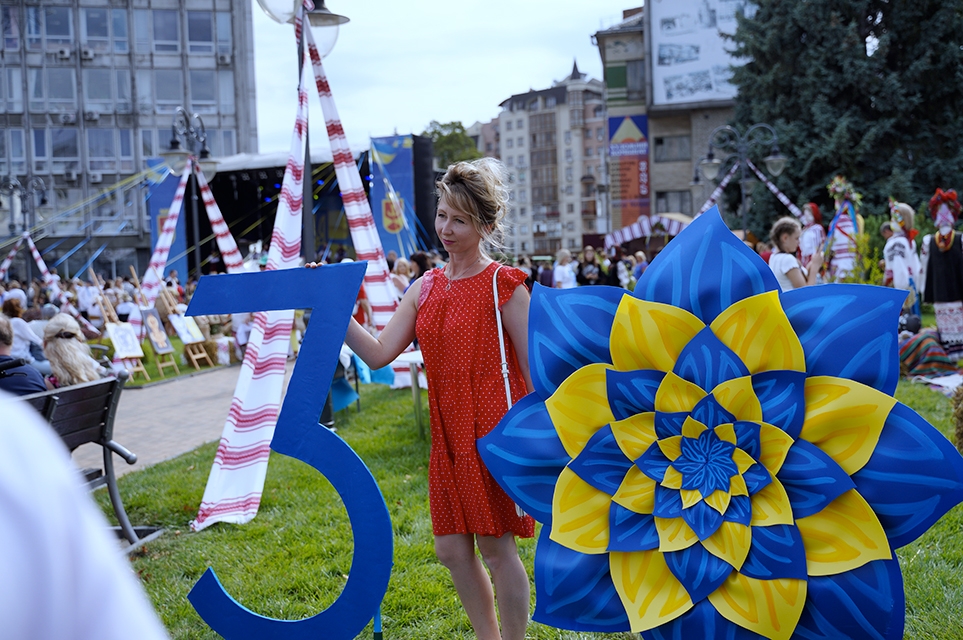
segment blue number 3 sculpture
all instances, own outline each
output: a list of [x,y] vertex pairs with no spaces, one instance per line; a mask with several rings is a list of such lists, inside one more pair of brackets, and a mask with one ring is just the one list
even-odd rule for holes
[[303,620],[281,620],[261,616],[242,606],[223,589],[212,568],[208,568],[187,597],[200,615],[213,630],[228,640],[294,640],[323,638],[332,640],[353,639],[374,616],[386,592],[392,565],[393,544],[391,524],[385,500],[368,468],[344,440],[319,424],[319,417],[329,389],[354,302],[365,271],[365,262],[326,266],[318,269],[298,269],[202,277],[187,313],[197,315],[305,308],[314,309],[278,420],[271,449],[310,464],[334,486],[347,509],[353,534],[354,553],[348,579],[338,599],[324,611]]

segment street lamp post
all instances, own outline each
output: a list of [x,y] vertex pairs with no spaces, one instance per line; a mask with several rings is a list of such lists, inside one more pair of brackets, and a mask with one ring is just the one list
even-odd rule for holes
[[[709,180],[715,180],[723,168],[728,168],[733,164],[737,165],[740,171],[741,213],[744,241],[748,235],[748,209],[747,194],[749,185],[752,181],[749,176],[749,155],[755,148],[768,149],[770,154],[764,158],[765,167],[774,176],[780,176],[788,159],[780,153],[778,146],[778,137],[772,126],[764,123],[759,123],[751,126],[742,134],[734,127],[727,125],[718,127],[710,133],[707,154],[698,164],[703,175]],[[716,158],[712,150],[717,149],[726,154],[723,158]],[[693,182],[698,183],[698,173],[696,171]]]
[[[198,114],[190,114],[182,107],[177,107],[172,122],[172,136],[169,149],[161,154],[167,164],[175,174],[181,174],[189,158],[194,158],[196,162],[194,172],[199,167],[208,183],[216,174],[217,162],[212,158],[207,143],[206,127]],[[194,237],[195,276],[199,279],[201,274],[201,243],[199,227],[198,201],[198,191],[196,177],[193,173],[190,177],[192,230]],[[180,147],[182,138],[186,148]]]
[[[39,193],[41,207],[47,203],[45,182],[40,178],[29,176],[25,185],[13,176],[7,176],[0,185],[0,192],[5,192],[9,194],[10,216],[9,227],[10,235],[16,235],[17,231],[13,207],[13,194],[19,195],[21,202],[22,225],[21,232],[25,233],[35,225],[36,219],[35,203]],[[28,286],[32,279],[32,266],[31,259],[25,260],[26,268],[26,274]]]

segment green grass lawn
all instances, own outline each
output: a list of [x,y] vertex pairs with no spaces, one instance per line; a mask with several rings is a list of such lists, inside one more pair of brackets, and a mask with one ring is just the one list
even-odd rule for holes
[[[297,619],[313,615],[332,603],[340,593],[351,565],[353,547],[348,515],[330,484],[305,463],[272,453],[259,516],[244,526],[218,524],[200,533],[189,533],[188,523],[196,514],[216,449],[213,442],[180,457],[122,478],[119,485],[132,523],[163,525],[169,530],[132,562],[173,639],[217,638],[193,610],[186,595],[208,566],[213,566],[228,592],[248,608],[274,618]],[[428,443],[419,439],[409,390],[391,390],[378,384],[362,386],[362,413],[352,407],[336,415],[338,431],[370,467],[384,495],[394,527],[394,568],[382,609],[385,638],[421,640],[473,638],[473,634],[445,569],[434,559],[427,493]],[[899,551],[906,588],[906,638],[963,639],[963,506],[958,506],[917,542]],[[919,385],[901,382],[896,395],[948,436],[953,432],[950,404],[946,398]],[[538,639],[613,638],[627,640],[631,634],[605,635],[566,632],[532,623],[527,637]],[[533,540],[520,542],[521,555],[531,575],[535,544]],[[371,624],[358,638],[372,638]],[[96,496],[109,513],[105,494]]]

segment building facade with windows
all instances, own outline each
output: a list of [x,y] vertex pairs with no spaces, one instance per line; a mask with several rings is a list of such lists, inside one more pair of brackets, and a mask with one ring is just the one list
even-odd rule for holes
[[[38,238],[110,238],[110,249],[124,250],[150,248],[150,235],[145,206],[148,189],[136,185],[148,159],[169,148],[173,116],[178,105],[203,117],[208,145],[214,158],[257,151],[251,3],[226,0],[46,0],[42,4],[22,0],[0,4],[2,31],[0,66],[0,175],[15,177],[25,185],[30,177],[40,177],[46,185],[46,205],[34,202]],[[0,233],[6,233],[10,224],[21,227],[16,197],[3,192]]]
[[510,170],[511,198],[508,218],[510,229],[506,248],[511,254],[552,255],[563,248],[576,252],[582,247],[584,233],[596,233],[600,225],[597,187],[603,174],[604,143],[600,139],[604,126],[604,107],[602,97],[602,83],[578,71],[577,65],[573,65],[572,73],[549,88],[515,95],[501,103],[501,111],[497,119],[498,155]]
[[[696,185],[691,184],[698,162],[706,152],[710,131],[732,118],[732,98],[664,101],[660,105],[653,99],[652,64],[671,69],[673,63],[686,62],[700,47],[686,47],[665,37],[665,45],[659,47],[658,60],[651,60],[647,31],[649,24],[644,8],[624,10],[622,21],[593,35],[603,61],[605,106],[610,127],[609,150],[620,148],[619,141],[610,137],[617,132],[617,125],[627,119],[639,124],[647,144],[645,149],[629,159],[609,153],[607,159],[610,229],[615,230],[636,222],[639,216],[667,213],[695,214],[714,187],[705,180]],[[666,83],[676,77],[676,96],[691,88],[682,72],[673,77],[670,71],[663,71]],[[644,179],[635,175],[635,168],[641,174],[644,163]]]

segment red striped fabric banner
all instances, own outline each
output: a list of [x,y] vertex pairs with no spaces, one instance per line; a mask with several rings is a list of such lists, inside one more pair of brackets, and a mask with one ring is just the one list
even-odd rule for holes
[[16,242],[13,247],[9,252],[0,266],[0,280],[6,280],[7,273],[14,258],[22,245],[23,237],[21,236]]
[[184,196],[189,176],[193,166],[193,161],[189,158],[186,164],[165,221],[149,263],[147,270],[141,282],[141,287],[148,306],[153,307],[159,294],[162,283],[163,273],[166,266],[178,219],[182,209]]
[[95,328],[90,322],[86,320],[68,299],[65,292],[60,287],[58,281],[53,278],[46,265],[32,238],[29,234],[24,234],[23,238],[27,241],[28,247],[37,266],[42,275],[42,281],[51,291],[52,295],[51,297],[59,303],[60,310],[75,317],[82,326],[95,333],[100,334],[100,331]]

